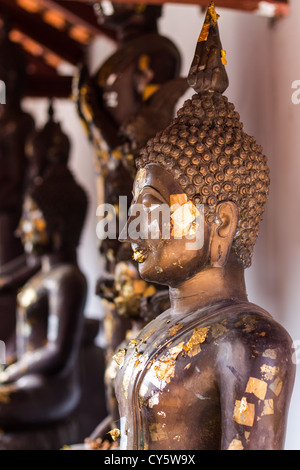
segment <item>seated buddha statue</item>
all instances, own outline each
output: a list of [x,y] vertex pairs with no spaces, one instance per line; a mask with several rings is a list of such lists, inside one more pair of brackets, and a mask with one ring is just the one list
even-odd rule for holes
[[[63,132],[59,122],[58,123],[55,119],[53,106],[51,100],[48,109],[48,120],[42,128],[36,129],[31,133],[26,142],[26,155],[28,162],[26,181],[26,188],[32,184],[40,182],[52,166],[67,165],[69,159],[70,147],[70,141],[67,135]],[[40,262],[39,257],[36,252],[25,253],[17,258],[6,264],[0,270],[0,311],[2,312],[0,324],[0,337],[5,341],[6,345],[7,357],[9,358],[15,348],[15,321],[16,299],[18,290],[40,269]],[[22,246],[16,225],[14,234],[10,232],[10,238],[14,237],[17,241]],[[22,198],[19,202],[20,206],[20,211],[22,208]],[[21,215],[21,211],[18,219],[18,223]]]
[[20,429],[20,427],[54,422],[64,418],[72,412],[79,401],[80,391],[77,366],[79,349],[82,333],[87,286],[86,280],[77,263],[76,251],[84,223],[87,207],[87,198],[85,193],[65,166],[60,165],[52,168],[44,179],[31,187],[26,194],[20,226],[21,238],[26,253],[39,255],[41,262],[41,269],[22,288],[18,294],[16,340],[17,348],[15,361],[0,373],[0,427],[5,430]]
[[[120,416],[120,448],[131,450],[265,450],[283,449],[290,398],[293,387],[295,368],[292,359],[292,341],[286,330],[266,311],[248,300],[243,270],[250,266],[254,247],[268,194],[269,174],[266,157],[254,138],[246,133],[234,106],[223,94],[228,84],[223,51],[218,32],[217,15],[212,2],[208,9],[189,75],[189,82],[196,92],[182,107],[170,125],[150,140],[140,154],[134,188],[134,199],[123,240],[130,241],[139,259],[139,273],[144,280],[169,286],[170,308],[153,320],[115,356],[118,368],[115,384]],[[168,217],[151,216],[154,208],[169,209]],[[136,204],[143,208],[144,216],[139,219],[140,231],[132,229],[137,226]],[[150,237],[153,225],[157,236]],[[169,225],[169,236],[163,231]]]
[[[0,320],[0,336],[7,346],[7,355],[13,349],[15,321],[16,291],[22,284],[24,277],[33,272],[35,268],[27,265],[22,244],[15,234],[22,211],[23,196],[26,185],[27,162],[25,149],[27,139],[34,129],[34,121],[31,115],[22,109],[22,99],[24,92],[24,85],[26,81],[26,64],[20,49],[9,39],[9,31],[7,22],[1,26],[0,35],[0,79],[5,85],[5,104],[0,104],[0,309],[1,313]],[[16,271],[20,274],[16,284],[15,275]]]
[[21,104],[26,76],[26,66],[24,58],[15,44],[10,41],[8,28],[6,24],[0,32],[0,78],[6,85],[6,104],[0,104],[0,268],[11,262],[23,254],[22,246],[18,238],[14,236],[21,214],[23,198],[26,182],[27,161],[25,151],[26,142],[34,127],[34,121],[31,115],[23,110]]

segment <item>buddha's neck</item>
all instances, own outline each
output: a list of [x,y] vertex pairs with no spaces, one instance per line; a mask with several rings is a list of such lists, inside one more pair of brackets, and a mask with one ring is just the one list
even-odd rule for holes
[[186,314],[216,302],[228,299],[234,299],[242,301],[248,301],[247,296],[244,277],[244,269],[238,265],[226,265],[226,268],[218,268],[208,267],[183,283],[179,286],[169,288],[172,315]]

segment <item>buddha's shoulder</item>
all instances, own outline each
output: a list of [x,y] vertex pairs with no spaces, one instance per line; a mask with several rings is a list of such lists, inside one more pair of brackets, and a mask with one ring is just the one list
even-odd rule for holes
[[210,328],[211,335],[214,339],[223,340],[223,344],[230,344],[232,349],[236,346],[237,348],[247,350],[260,350],[269,351],[277,349],[285,350],[289,355],[292,348],[292,340],[287,330],[266,311],[255,304],[247,303],[235,305],[215,321],[211,321]]
[[48,275],[49,280],[53,280],[60,284],[61,288],[70,285],[70,286],[79,287],[84,287],[86,284],[86,279],[84,275],[77,265],[70,263],[62,263],[52,268]]

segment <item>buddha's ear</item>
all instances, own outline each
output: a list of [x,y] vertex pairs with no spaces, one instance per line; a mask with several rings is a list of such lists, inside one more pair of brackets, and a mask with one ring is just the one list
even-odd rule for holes
[[219,204],[216,209],[216,219],[211,228],[210,249],[210,263],[212,267],[222,267],[226,264],[231,248],[234,236],[236,232],[239,212],[235,203],[230,201],[226,201]]

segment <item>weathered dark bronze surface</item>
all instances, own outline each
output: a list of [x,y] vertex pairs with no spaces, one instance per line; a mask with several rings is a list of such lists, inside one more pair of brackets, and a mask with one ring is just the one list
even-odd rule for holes
[[[296,369],[292,361],[292,342],[288,333],[264,310],[248,301],[243,271],[249,265],[268,193],[269,175],[265,157],[253,138],[246,134],[233,105],[220,93],[224,88],[223,54],[215,30],[216,14],[212,2],[200,38],[209,45],[208,55],[196,58],[190,77],[197,94],[186,102],[171,125],[151,139],[141,154],[134,189],[134,204],[139,203],[148,208],[153,204],[170,206],[171,238],[130,239],[134,251],[140,255],[139,272],[143,279],[169,286],[171,307],[151,322],[115,356],[118,369],[115,386],[121,420],[121,449],[262,450],[283,449],[290,398]],[[201,223],[204,231],[203,246],[186,247],[194,242]],[[144,216],[140,233],[150,233],[152,220]],[[182,211],[181,223],[176,225],[176,211]],[[204,204],[203,218],[197,211],[201,208],[197,204]],[[135,219],[129,217],[128,226]]]

